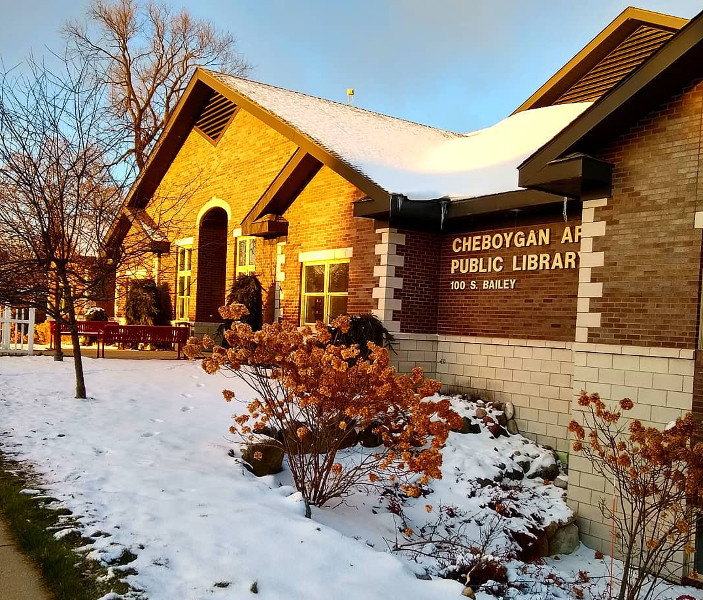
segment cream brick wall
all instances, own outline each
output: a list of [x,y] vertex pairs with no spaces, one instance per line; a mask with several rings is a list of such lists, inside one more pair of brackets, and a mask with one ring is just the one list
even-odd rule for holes
[[437,372],[440,379],[446,386],[447,390],[478,394],[487,399],[512,402],[516,409],[516,421],[521,432],[528,437],[558,450],[567,451],[569,446],[567,429],[570,418],[570,402],[572,395],[572,381],[573,361],[571,343],[540,340],[454,336],[440,336],[438,340],[437,355],[438,359]]
[[427,334],[393,333],[396,340],[394,345],[395,353],[391,352],[391,360],[393,365],[402,373],[409,373],[415,365],[424,368],[426,378],[437,378],[437,335]]
[[375,245],[375,253],[379,258],[379,264],[374,267],[374,276],[378,278],[378,283],[372,291],[372,296],[376,301],[376,308],[372,311],[383,323],[390,332],[400,335],[400,321],[393,321],[393,312],[402,309],[402,300],[394,298],[395,290],[402,289],[402,278],[396,276],[396,267],[402,267],[404,263],[404,257],[397,254],[397,247],[405,245],[405,234],[399,233],[397,229],[385,227],[374,230],[381,236],[381,243]]
[[395,334],[398,342],[394,363],[401,372],[407,372],[416,364],[423,367],[428,375],[434,376],[441,381],[445,392],[477,394],[486,399],[513,402],[516,409],[516,420],[521,433],[537,441],[562,451],[568,451],[569,445],[567,429],[570,418],[570,403],[573,393],[572,375],[573,365],[571,343],[537,340],[417,334]]
[[[604,401],[614,403],[627,396],[636,404],[626,415],[641,420],[644,425],[660,428],[691,411],[693,397],[694,351],[681,349],[609,345],[575,342],[573,346],[574,365],[572,411],[574,418],[580,419],[581,410],[576,401],[581,390],[599,394]],[[572,453],[569,460],[568,502],[576,513],[582,541],[589,546],[610,554],[611,536],[611,524],[605,520],[599,505],[602,498],[610,506],[613,487],[598,474],[594,474],[589,462],[580,456]],[[676,559],[685,571],[683,554]]]

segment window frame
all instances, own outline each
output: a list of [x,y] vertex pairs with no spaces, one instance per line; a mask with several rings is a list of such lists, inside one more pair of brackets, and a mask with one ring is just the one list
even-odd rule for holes
[[[235,265],[235,281],[241,273],[248,275],[256,272],[256,260],[257,238],[256,236],[239,236],[236,238]],[[240,242],[246,242],[246,261],[244,265],[239,265],[240,251]],[[251,260],[252,246],[254,247],[254,261],[252,264]]]
[[[190,304],[192,296],[192,280],[193,244],[186,244],[177,246],[176,273],[176,301],[175,322],[190,322]],[[181,278],[183,278],[188,282],[182,287],[185,293],[181,294]],[[187,259],[184,266],[181,262],[182,253]],[[181,268],[187,265],[188,269]],[[181,305],[184,310],[181,311]]]
[[[300,316],[300,326],[314,325],[314,322],[306,322],[305,318],[306,314],[306,299],[309,297],[323,297],[323,323],[329,325],[330,319],[330,298],[337,297],[344,297],[349,298],[349,285],[347,281],[347,290],[344,292],[329,292],[330,270],[330,266],[336,264],[345,264],[350,265],[350,260],[346,258],[338,259],[316,260],[301,262],[301,275]],[[307,292],[306,287],[305,268],[311,266],[317,265],[324,265],[324,280],[322,292]]]

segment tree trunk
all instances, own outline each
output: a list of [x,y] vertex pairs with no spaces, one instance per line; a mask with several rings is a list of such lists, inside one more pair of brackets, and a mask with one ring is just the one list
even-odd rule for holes
[[55,321],[56,325],[54,333],[54,361],[63,361],[64,357],[61,341],[61,303],[62,303],[61,286],[57,281],[55,297]]
[[75,307],[70,286],[66,278],[64,278],[64,290],[71,334],[74,363],[76,390],[75,398],[79,399],[83,399],[87,398],[80,345],[80,340],[77,328],[76,321]]

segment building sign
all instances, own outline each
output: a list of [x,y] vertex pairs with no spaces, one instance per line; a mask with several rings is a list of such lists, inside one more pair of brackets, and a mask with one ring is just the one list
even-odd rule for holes
[[[551,271],[577,268],[578,253],[572,249],[567,249],[580,241],[581,225],[568,225],[556,235],[551,227],[542,227],[529,229],[507,230],[495,233],[487,233],[454,237],[451,243],[450,276],[450,290],[513,290],[519,285],[520,277],[528,272],[535,271]],[[479,275],[481,280],[466,278],[466,275]],[[498,275],[498,278],[482,278],[486,275]]]

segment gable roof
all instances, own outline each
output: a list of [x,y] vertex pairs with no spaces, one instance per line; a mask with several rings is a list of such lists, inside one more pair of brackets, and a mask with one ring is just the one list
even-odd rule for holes
[[583,101],[595,101],[617,85],[663,45],[689,21],[685,19],[629,6],[519,107],[514,112],[556,104]]
[[238,77],[207,71],[236,95],[235,102],[246,99],[275,118],[291,127],[389,193],[399,194],[412,199],[468,198],[518,189],[517,180],[517,165],[586,109],[591,103],[581,103],[540,109],[511,116],[491,127],[466,134],[445,131],[366,110]]
[[[519,181],[521,186],[559,193],[572,189],[570,183],[583,175],[583,161],[595,161],[586,155],[621,133],[695,77],[703,77],[703,12],[701,12],[627,78],[521,164]],[[589,191],[582,188],[579,193]]]

